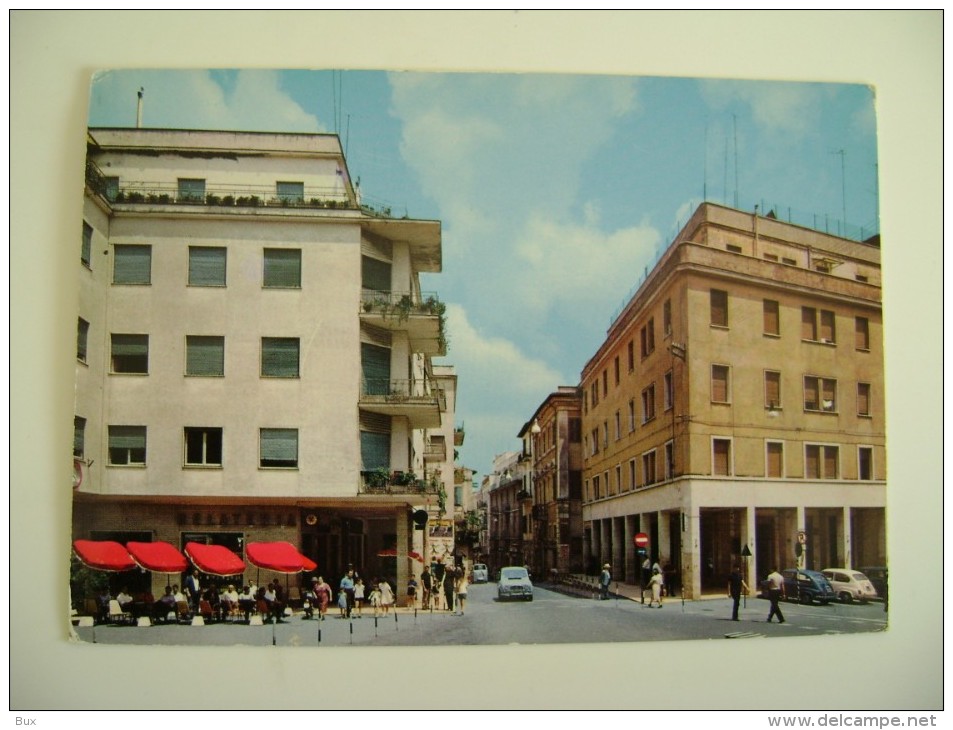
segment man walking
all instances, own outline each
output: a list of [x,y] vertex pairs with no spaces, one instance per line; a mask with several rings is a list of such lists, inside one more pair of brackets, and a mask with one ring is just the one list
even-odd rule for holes
[[779,606],[779,601],[784,598],[784,583],[783,578],[776,567],[773,572],[768,575],[767,579],[770,604],[770,609],[767,621],[770,623],[773,616],[777,615],[779,623],[783,624],[785,620]]
[[734,566],[729,578],[728,591],[728,595],[732,600],[732,621],[738,621],[739,605],[742,595],[748,594],[748,587],[743,579],[742,572],[738,566]]
[[608,592],[611,579],[610,564],[606,563],[603,567],[603,569],[600,575],[600,600],[608,600]]

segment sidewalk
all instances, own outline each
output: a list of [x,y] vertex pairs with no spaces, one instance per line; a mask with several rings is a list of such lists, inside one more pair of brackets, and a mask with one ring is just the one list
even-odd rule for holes
[[[583,574],[560,574],[555,581],[542,581],[541,585],[563,592],[590,597],[595,596],[599,591],[598,578],[594,576],[587,576]],[[638,583],[628,583],[614,580],[610,585],[609,593],[610,597],[626,599],[638,602],[644,602],[641,588]],[[721,598],[725,597],[724,592],[703,595],[698,599],[692,600],[705,600]],[[681,600],[680,595],[665,595],[667,600]],[[650,597],[650,593],[646,590],[645,601]]]

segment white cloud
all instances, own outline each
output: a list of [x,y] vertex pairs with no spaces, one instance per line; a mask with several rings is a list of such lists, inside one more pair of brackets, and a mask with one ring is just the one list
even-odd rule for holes
[[727,111],[735,104],[741,104],[749,108],[754,122],[766,133],[802,136],[816,127],[823,101],[823,86],[801,83],[736,81],[732,80],[700,80],[699,85],[702,96],[713,109]]
[[224,84],[224,75],[204,70],[147,70],[120,70],[101,73],[94,78],[91,98],[90,121],[94,127],[99,119],[108,119],[110,125],[117,125],[116,120],[126,120],[127,126],[134,126],[136,118],[137,90],[144,87],[143,106],[143,126],[155,127],[257,131],[313,132],[320,131],[320,124],[315,116],[304,111],[279,85],[279,73],[267,70],[245,70],[237,72],[229,84]]

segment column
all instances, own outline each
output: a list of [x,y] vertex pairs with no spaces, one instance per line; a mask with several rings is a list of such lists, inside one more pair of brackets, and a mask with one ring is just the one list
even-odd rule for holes
[[398,556],[396,560],[397,570],[395,593],[397,605],[403,605],[407,602],[406,588],[410,573],[410,560],[406,557],[407,553],[413,549],[413,534],[410,528],[410,519],[405,507],[397,507],[395,516]]
[[843,528],[842,532],[843,536],[842,554],[844,555],[844,567],[853,568],[852,539],[852,509],[849,507],[844,507],[842,513],[842,520]]
[[622,581],[624,574],[625,550],[624,536],[625,530],[625,517],[615,517],[611,519],[612,541],[612,557],[609,561],[612,567],[613,581]]
[[754,507],[748,507],[746,510],[746,515],[743,539],[743,545],[746,544],[753,556],[746,561],[742,561],[747,563],[747,571],[744,578],[752,595],[757,595],[757,576],[765,573],[764,566],[757,566],[756,537],[756,511]]
[[700,513],[699,508],[693,505],[685,509],[684,516],[684,526],[682,555],[683,575],[683,589],[685,593],[685,598],[694,599],[701,597],[700,525]]
[[671,541],[669,518],[668,513],[659,511],[657,515],[658,533],[656,536],[658,548],[658,562],[663,568],[667,563],[671,561],[670,549]]
[[633,515],[627,515],[624,519],[624,543],[625,547],[624,554],[625,556],[623,569],[624,581],[627,583],[637,583],[639,579],[638,576],[638,561],[636,560],[635,549],[633,540],[634,536],[637,532],[636,525],[636,517]]

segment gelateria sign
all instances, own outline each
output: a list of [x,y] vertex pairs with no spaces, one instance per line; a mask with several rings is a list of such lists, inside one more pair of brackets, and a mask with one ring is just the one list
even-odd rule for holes
[[226,511],[222,510],[214,511],[207,510],[201,511],[192,510],[187,512],[179,511],[176,516],[177,525],[233,527],[295,527],[297,523],[297,516],[295,512],[267,511]]

